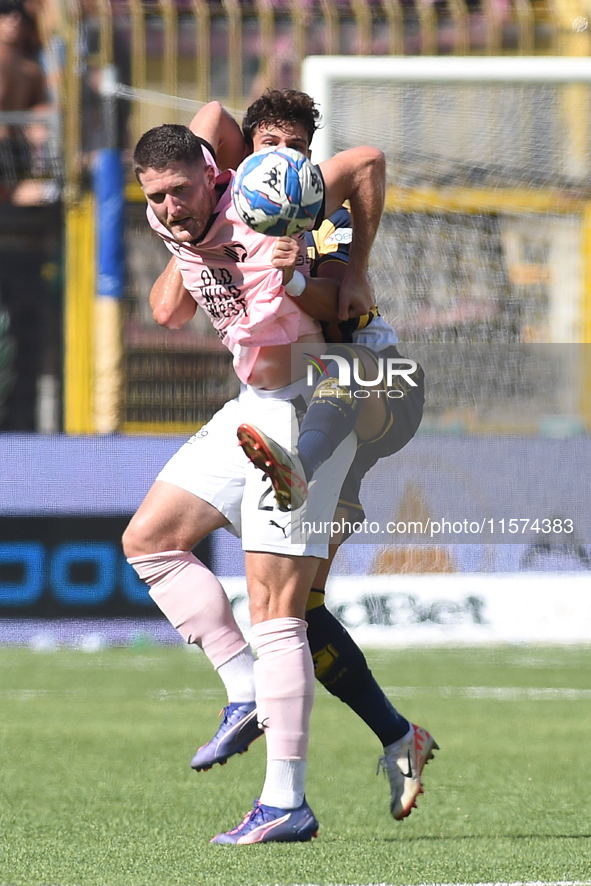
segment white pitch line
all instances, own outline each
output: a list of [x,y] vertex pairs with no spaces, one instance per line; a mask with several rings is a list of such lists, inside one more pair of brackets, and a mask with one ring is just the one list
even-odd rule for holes
[[471,686],[467,687],[439,686],[427,687],[404,687],[390,686],[384,688],[384,692],[391,696],[403,697],[432,696],[446,698],[460,698],[489,699],[503,701],[513,701],[532,700],[536,701],[555,700],[591,700],[591,689],[558,688],[504,687]]
[[[428,884],[424,883],[420,884],[413,884],[413,886],[591,886],[591,881],[541,881],[515,881],[507,882],[501,881],[486,883],[474,883],[446,884],[436,883]],[[409,884],[388,884],[384,883],[376,884],[338,884],[329,884],[329,886],[409,886]],[[293,884],[293,886],[316,886],[316,884]],[[275,884],[275,886],[281,886],[281,884]]]
[[[429,697],[483,699],[502,701],[537,701],[560,700],[572,701],[591,700],[591,689],[558,688],[502,687],[471,686],[467,687],[439,686],[427,687],[421,686],[386,686],[383,691],[391,697],[404,698]],[[96,697],[96,691],[80,688],[63,690],[51,689],[0,689],[0,699],[20,700],[24,701],[53,696],[65,696],[83,699],[90,696]],[[148,698],[163,701],[170,701],[200,699],[215,699],[223,697],[223,686],[218,688],[199,688],[189,687],[174,690],[162,689],[149,690],[146,694]],[[319,695],[317,702],[329,700],[330,696]],[[107,692],[100,697],[108,697]]]
[[[591,881],[541,881],[515,881],[507,882],[501,881],[486,883],[476,883],[444,884],[436,883],[428,884],[424,883],[420,884],[413,884],[413,886],[591,886]],[[391,884],[382,883],[378,884],[329,884],[329,886],[408,886],[408,884]],[[316,884],[293,884],[293,886],[316,886]],[[275,886],[281,886],[281,884],[275,884]]]
[[30,700],[49,696],[52,691],[45,689],[7,689],[0,691],[0,699],[17,700]]
[[[114,693],[104,692],[98,692],[93,689],[78,688],[74,689],[0,689],[0,700],[5,699],[9,700],[24,701],[34,700],[42,698],[73,698],[83,701],[89,698],[96,698],[105,699],[111,697]],[[203,699],[213,699],[224,698],[224,689],[221,685],[220,688],[205,688],[197,689],[189,687],[176,690],[161,689],[149,690],[144,694],[150,699],[160,701],[169,701]]]

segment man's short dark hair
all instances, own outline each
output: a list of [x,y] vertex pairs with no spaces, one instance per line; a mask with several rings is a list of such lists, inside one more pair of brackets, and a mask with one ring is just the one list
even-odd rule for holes
[[162,171],[168,168],[172,163],[179,162],[198,165],[205,163],[201,142],[188,127],[176,124],[164,124],[146,131],[140,138],[135,148],[133,156],[133,169],[137,178],[149,168]]
[[31,19],[24,6],[22,0],[0,0],[0,15],[5,15],[17,12],[25,19]]
[[287,125],[300,124],[304,126],[307,134],[309,147],[315,132],[318,128],[320,113],[313,99],[307,94],[301,91],[292,89],[268,89],[264,94],[250,105],[245,114],[242,125],[243,133],[248,145],[252,149],[254,133],[262,125],[272,125],[282,129]]

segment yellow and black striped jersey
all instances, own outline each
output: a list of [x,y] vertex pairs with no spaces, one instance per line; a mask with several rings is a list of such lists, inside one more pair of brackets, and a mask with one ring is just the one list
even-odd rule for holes
[[[317,276],[319,267],[327,261],[339,261],[347,264],[349,257],[349,250],[352,239],[352,222],[350,214],[346,206],[342,206],[328,218],[324,219],[317,229],[306,233],[306,241],[308,254],[311,264],[311,276]],[[321,323],[324,336],[328,342],[338,342],[351,343],[355,332],[365,328],[380,313],[375,305],[368,314],[341,322]]]

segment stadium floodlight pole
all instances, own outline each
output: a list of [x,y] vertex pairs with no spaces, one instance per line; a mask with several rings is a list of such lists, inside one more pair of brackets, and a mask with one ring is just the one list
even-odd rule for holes
[[[331,120],[332,110],[331,86],[340,81],[372,82],[385,81],[413,84],[480,83],[562,84],[591,83],[591,58],[587,57],[444,57],[393,57],[309,56],[304,60],[302,72],[302,89],[315,99],[325,122]],[[331,144],[330,127],[326,125],[318,130],[314,137],[313,160],[317,163],[329,158],[334,151]]]

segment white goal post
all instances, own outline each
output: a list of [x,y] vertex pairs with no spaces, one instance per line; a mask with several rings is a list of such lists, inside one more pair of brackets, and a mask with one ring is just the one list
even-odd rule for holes
[[333,152],[330,123],[332,112],[332,88],[333,84],[353,81],[375,83],[386,81],[408,84],[518,84],[573,84],[580,83],[591,84],[591,57],[429,57],[419,56],[395,57],[309,56],[304,60],[302,72],[302,89],[313,97],[318,105],[325,125],[315,134],[313,159],[317,162],[327,159]]

